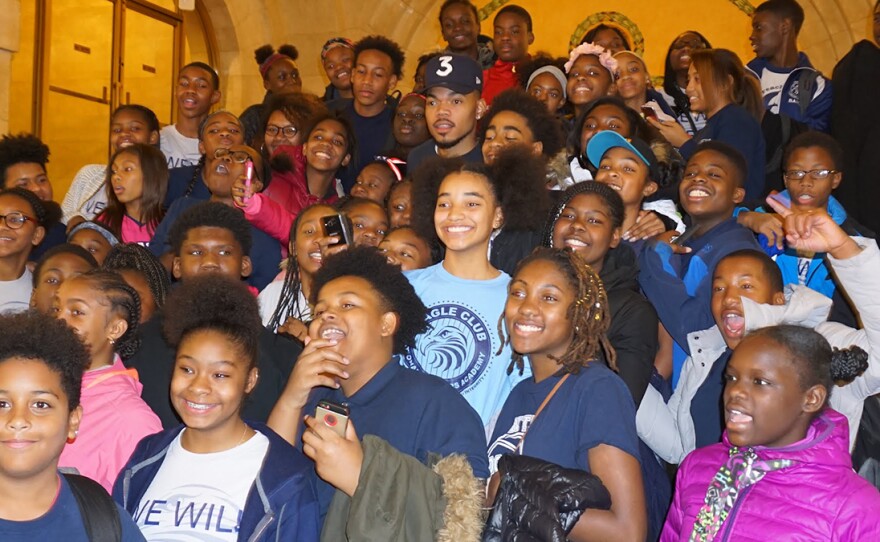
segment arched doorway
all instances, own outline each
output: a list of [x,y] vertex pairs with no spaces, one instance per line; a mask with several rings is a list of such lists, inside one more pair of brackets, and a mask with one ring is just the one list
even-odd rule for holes
[[151,107],[163,125],[173,122],[176,105],[174,97],[175,78],[179,67],[191,58],[211,62],[213,54],[210,26],[205,23],[200,10],[180,12],[176,0],[39,0],[21,3],[22,36],[20,51],[13,56],[11,94],[10,132],[33,132],[49,145],[52,154],[48,169],[58,199],[62,198],[78,169],[85,164],[108,162],[108,130],[111,112],[121,104],[136,103]]

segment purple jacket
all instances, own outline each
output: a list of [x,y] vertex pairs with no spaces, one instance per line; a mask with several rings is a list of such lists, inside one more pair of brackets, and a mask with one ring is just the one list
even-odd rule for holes
[[[791,541],[857,541],[880,540],[880,493],[866,481],[854,473],[848,449],[848,426],[846,417],[828,407],[811,425],[805,439],[785,448],[756,447],[756,452],[761,459],[785,458],[795,461],[793,466],[768,473],[764,478],[743,491],[716,537],[717,542],[782,540]],[[661,535],[661,542],[687,541],[711,480],[720,466],[726,463],[730,445],[725,431],[724,442],[698,449],[688,455],[678,473],[675,496]]]

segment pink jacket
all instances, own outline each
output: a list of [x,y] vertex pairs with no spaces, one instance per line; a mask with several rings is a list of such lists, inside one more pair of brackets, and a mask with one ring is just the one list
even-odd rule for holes
[[117,476],[125,465],[138,442],[145,436],[161,431],[162,427],[158,418],[140,397],[142,386],[138,380],[136,371],[125,367],[117,355],[113,365],[84,373],[82,384],[81,402],[83,415],[76,439],[66,445],[60,457],[59,467],[74,467],[80,473],[98,482],[110,492]]
[[243,208],[246,217],[251,224],[281,242],[285,250],[288,245],[291,227],[296,217],[303,208],[318,202],[331,204],[338,200],[338,195],[335,194],[327,198],[320,198],[309,193],[305,173],[305,159],[301,146],[285,146],[278,147],[275,154],[282,153],[287,154],[293,165],[293,171],[273,171],[270,185],[261,193],[255,194],[247,206]]
[[[785,448],[757,447],[756,452],[761,459],[789,459],[796,462],[793,466],[768,473],[764,478],[743,491],[717,536],[715,541],[762,541],[775,540],[798,541],[857,541],[880,540],[880,493],[853,471],[848,448],[848,425],[846,417],[828,408],[812,422],[805,439]],[[730,445],[725,432],[724,442],[698,449],[688,455],[678,473],[674,499],[661,535],[661,542],[687,541],[713,476],[727,460]]]

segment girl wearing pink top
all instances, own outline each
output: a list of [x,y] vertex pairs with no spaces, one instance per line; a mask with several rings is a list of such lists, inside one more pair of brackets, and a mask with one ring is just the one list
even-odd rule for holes
[[131,356],[138,348],[137,329],[140,311],[140,301],[136,292],[117,274],[101,270],[95,270],[65,281],[58,290],[53,301],[53,312],[75,330],[89,347],[90,361],[82,380],[81,404],[83,409],[82,421],[74,439],[68,441],[59,460],[59,467],[75,468],[80,474],[90,477],[110,491],[116,478],[137,444],[141,439],[162,429],[159,419],[140,397],[141,387],[135,369],[126,369],[121,358]]
[[105,184],[108,202],[104,211],[96,219],[105,224],[123,243],[138,243],[144,245],[149,243],[158,224],[164,215],[163,204],[167,189],[169,174],[165,157],[160,150],[151,145],[139,143],[120,149],[112,156]]

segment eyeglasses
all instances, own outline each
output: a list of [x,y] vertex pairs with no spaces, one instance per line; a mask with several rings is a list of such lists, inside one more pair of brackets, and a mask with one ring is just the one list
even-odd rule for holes
[[25,215],[19,212],[15,212],[5,215],[0,215],[0,219],[2,219],[5,223],[8,228],[15,230],[22,228],[26,222],[31,221],[37,222],[34,218]]
[[246,151],[232,151],[228,149],[224,148],[219,148],[215,150],[214,155],[215,158],[223,158],[229,156],[231,160],[237,163],[243,164],[252,158]]
[[297,127],[290,125],[284,127],[280,127],[275,125],[268,125],[265,130],[265,134],[275,138],[279,133],[288,138],[292,138],[297,135],[298,131]]
[[803,180],[808,175],[814,180],[823,180],[838,172],[837,170],[825,169],[816,169],[808,171],[800,170],[788,170],[783,173],[784,178],[788,180],[797,181]]

